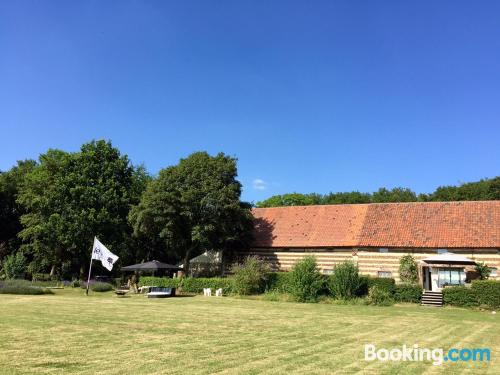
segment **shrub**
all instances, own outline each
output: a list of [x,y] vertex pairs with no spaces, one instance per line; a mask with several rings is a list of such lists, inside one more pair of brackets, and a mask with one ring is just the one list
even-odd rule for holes
[[484,262],[478,262],[475,267],[475,271],[478,273],[480,280],[484,280],[488,279],[491,273],[491,268],[487,266]]
[[8,294],[29,295],[33,295],[54,294],[49,289],[33,286],[32,286],[30,282],[25,280],[9,280],[5,281],[0,281],[0,294]]
[[169,288],[182,288],[182,292],[202,294],[204,288],[210,288],[214,290],[222,288],[224,294],[229,294],[232,290],[232,280],[229,278],[178,278],[156,277],[141,277],[139,285],[142,286],[153,286]]
[[415,284],[411,284],[405,283],[401,284],[395,285],[394,293],[394,297],[395,301],[402,302],[420,303],[423,291],[421,286]]
[[27,268],[27,260],[21,252],[17,252],[16,254],[11,254],[6,257],[3,263],[3,271],[7,279],[23,278],[26,272]]
[[291,299],[290,295],[286,293],[281,293],[277,291],[273,290],[269,291],[266,291],[262,296],[262,300],[274,302],[289,302]]
[[266,287],[267,291],[275,291],[279,293],[290,293],[290,272],[273,272],[269,274]]
[[81,286],[81,282],[78,280],[72,280],[70,284],[71,287],[76,288],[80,287]]
[[388,292],[391,296],[394,292],[395,286],[395,280],[391,278],[367,277],[368,288],[370,288],[376,286]]
[[233,292],[240,295],[248,295],[260,293],[264,291],[267,283],[270,271],[269,265],[255,257],[247,257],[244,262],[245,263],[235,265],[232,269],[233,273]]
[[418,271],[417,264],[413,256],[408,254],[400,258],[399,272],[401,281],[404,283],[417,283],[418,279]]
[[476,293],[477,300],[480,305],[484,305],[490,308],[496,308],[500,307],[500,281],[492,280],[476,280],[472,282],[472,290]]
[[369,286],[369,276],[363,275],[359,275],[359,278],[358,287],[356,291],[356,296],[361,297],[365,296],[368,294]]
[[32,281],[51,281],[52,279],[51,275],[47,273],[33,273],[32,277]]
[[318,269],[316,264],[316,260],[314,256],[307,256],[295,264],[290,273],[290,281],[289,285],[291,294],[297,302],[317,302],[320,293],[324,287],[325,281]]
[[474,289],[463,286],[456,286],[452,287],[447,287],[443,289],[443,300],[446,305],[451,305],[461,307],[472,307],[480,305],[479,304],[475,289]]
[[109,283],[101,282],[92,282],[94,283],[90,283],[90,289],[95,292],[105,292],[113,290],[113,286]]
[[151,286],[169,288],[178,288],[180,280],[183,280],[180,278],[156,277],[147,277],[143,276],[140,278],[139,285],[142,286]]
[[358,267],[351,261],[345,261],[335,267],[335,270],[333,275],[329,277],[328,283],[328,287],[332,295],[337,298],[342,299],[350,299],[356,296],[356,294],[360,285],[360,280],[358,271]]
[[367,299],[367,303],[369,304],[381,306],[389,306],[393,305],[394,301],[390,292],[389,292],[383,287],[379,285],[375,285],[370,287]]

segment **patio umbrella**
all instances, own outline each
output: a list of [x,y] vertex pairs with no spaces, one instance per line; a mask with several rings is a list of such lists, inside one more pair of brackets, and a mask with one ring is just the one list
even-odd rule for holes
[[166,270],[177,271],[183,269],[177,266],[165,263],[160,262],[156,260],[155,260],[147,262],[138,264],[137,264],[126,266],[121,268],[121,270],[126,271],[151,271]]

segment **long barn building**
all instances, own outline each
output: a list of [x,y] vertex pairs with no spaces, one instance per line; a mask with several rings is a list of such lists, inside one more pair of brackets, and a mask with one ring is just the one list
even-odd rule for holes
[[[485,263],[492,268],[491,278],[498,278],[497,270],[500,266],[500,201],[476,201],[472,202],[442,202],[303,206],[268,208],[257,208],[253,210],[255,221],[255,240],[250,251],[240,255],[256,255],[268,261],[275,270],[287,271],[299,260],[307,255],[314,255],[322,272],[326,274],[333,274],[335,265],[346,260],[351,260],[358,264],[360,273],[380,277],[391,277],[399,281],[399,261],[404,254],[412,254],[419,263],[419,269],[422,286],[429,290],[439,290],[446,285],[463,284],[474,269],[461,258]],[[435,259],[427,264],[424,260]]]

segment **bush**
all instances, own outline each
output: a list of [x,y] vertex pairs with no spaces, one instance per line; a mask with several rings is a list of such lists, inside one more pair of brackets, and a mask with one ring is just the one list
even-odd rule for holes
[[76,288],[80,287],[81,286],[81,282],[78,280],[72,280],[70,284],[71,287]]
[[262,300],[274,302],[287,302],[291,301],[291,297],[289,294],[285,293],[281,293],[277,291],[273,290],[269,291],[266,291],[262,296]]
[[32,277],[32,281],[51,281],[52,279],[51,275],[47,273],[33,273]]
[[26,272],[28,264],[26,259],[20,251],[15,254],[11,254],[6,257],[3,264],[3,271],[7,279],[23,278]]
[[474,289],[463,286],[455,286],[453,287],[447,287],[442,290],[443,294],[443,300],[446,305],[451,305],[461,307],[472,307],[480,305],[479,304],[475,289]]
[[496,308],[500,307],[500,281],[492,280],[476,280],[472,282],[472,289],[476,295],[478,303],[482,305],[486,306],[490,308]]
[[32,286],[30,282],[25,280],[9,280],[5,281],[0,281],[0,294],[8,294],[29,295],[33,295],[54,294],[49,289],[33,286]]
[[389,306],[393,305],[394,301],[390,292],[389,292],[383,287],[379,285],[375,285],[370,287],[367,299],[367,303],[369,304],[381,306]]
[[267,283],[266,290],[270,291],[274,291],[280,293],[290,293],[290,272],[273,272],[269,274]]
[[418,271],[417,264],[413,256],[408,254],[400,258],[399,272],[400,276],[401,282],[406,283],[411,283],[409,284],[417,283],[418,279]]
[[368,277],[367,279],[368,287],[369,289],[375,286],[376,286],[386,291],[390,294],[392,295],[394,293],[395,285],[395,280],[391,278],[390,278]]
[[314,256],[307,256],[295,264],[290,273],[289,280],[290,293],[297,302],[317,302],[320,293],[323,289],[325,285],[325,280],[319,271],[316,264],[316,260]]
[[394,297],[395,301],[399,302],[403,302],[420,303],[421,301],[423,291],[421,286],[415,284],[411,284],[405,283],[401,284],[395,285],[394,293]]
[[95,292],[105,292],[113,290],[113,286],[109,283],[101,282],[91,282],[90,285],[90,289]]
[[142,276],[139,282],[139,286],[151,286],[169,288],[179,288],[179,282],[183,279],[179,278],[157,277],[148,277]]
[[351,261],[345,261],[335,267],[335,270],[333,275],[329,277],[328,282],[328,287],[331,293],[335,298],[342,299],[350,299],[355,297],[357,293],[358,289],[360,285],[360,280],[358,271],[358,267]]
[[484,280],[488,279],[491,273],[491,268],[486,265],[486,263],[482,262],[478,262],[475,267],[475,271],[478,273],[480,280]]
[[240,295],[248,295],[260,293],[264,291],[267,283],[270,272],[270,268],[268,264],[254,257],[247,257],[243,264],[238,264],[232,267],[233,277],[233,292]]

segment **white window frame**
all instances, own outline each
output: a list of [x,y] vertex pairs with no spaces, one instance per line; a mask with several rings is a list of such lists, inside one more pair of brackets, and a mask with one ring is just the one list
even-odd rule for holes
[[[390,271],[377,271],[377,277],[380,278],[392,278],[392,272]],[[382,274],[386,274],[386,276],[380,275]]]

